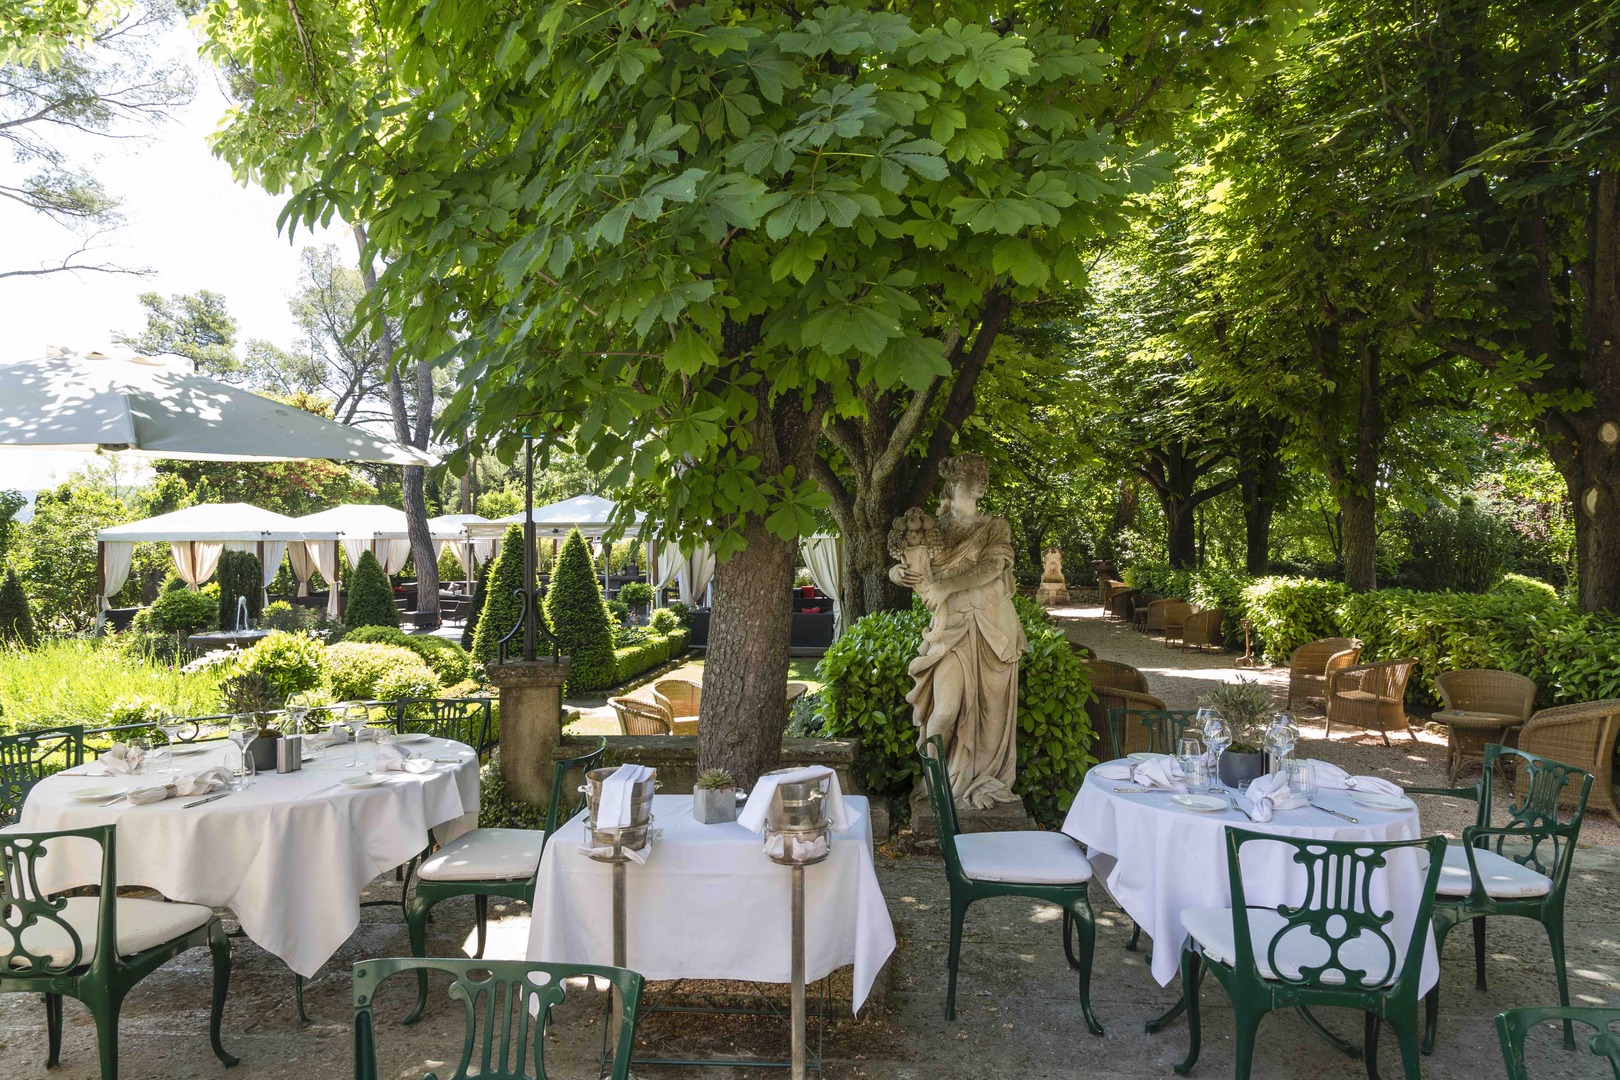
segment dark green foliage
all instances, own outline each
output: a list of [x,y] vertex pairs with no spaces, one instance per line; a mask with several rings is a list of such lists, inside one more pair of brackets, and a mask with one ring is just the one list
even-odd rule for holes
[[468,677],[472,662],[470,654],[454,643],[430,634],[408,634],[396,627],[369,626],[356,629],[346,635],[344,641],[354,643],[379,643],[403,646],[416,653],[434,672],[443,686],[452,686]]
[[37,644],[37,638],[26,594],[14,569],[8,567],[0,584],[0,646],[15,645],[31,648]]
[[398,626],[398,615],[391,585],[379,562],[370,551],[365,551],[361,556],[348,583],[347,605],[344,614],[344,626],[350,629],[367,626]]
[[605,601],[612,623],[615,627],[622,627],[629,623],[630,615],[629,607],[623,600],[611,599]]
[[[922,773],[911,707],[905,698],[914,685],[907,666],[917,654],[930,617],[919,601],[906,611],[873,613],[860,619],[836,641],[816,669],[824,684],[818,712],[825,736],[858,738],[861,743],[860,764],[873,794],[906,797]],[[1020,598],[1017,610],[1032,649],[1020,663],[1017,790],[1040,821],[1055,826],[1078,791],[1086,768],[1096,760],[1088,751],[1095,739],[1084,706],[1092,695],[1084,669],[1062,634],[1035,605]]]
[[1290,653],[1300,646],[1324,637],[1340,636],[1336,609],[1349,595],[1349,589],[1340,582],[1304,578],[1268,577],[1257,580],[1245,589],[1243,595],[1245,616],[1250,619],[1264,649],[1265,659],[1274,664],[1286,664]]
[[618,681],[623,682],[683,654],[686,650],[690,635],[688,630],[682,628],[665,635],[646,635],[638,642],[617,648],[614,655]]
[[501,751],[498,747],[482,767],[480,773],[479,826],[485,828],[509,828],[542,829],[545,825],[545,808],[538,804],[526,802],[508,793],[499,759]]
[[645,582],[627,582],[618,590],[617,599],[628,605],[646,605],[651,603],[653,598],[652,586]]
[[1403,576],[1412,587],[1428,591],[1486,592],[1501,579],[1514,546],[1513,533],[1500,517],[1481,508],[1475,499],[1464,497],[1455,508],[1435,501],[1419,513],[1403,514],[1401,525],[1411,551]]
[[477,661],[486,665],[496,662],[499,641],[513,629],[522,613],[523,601],[518,594],[523,588],[523,532],[520,526],[513,524],[506,532],[499,554],[488,570],[483,600],[477,602],[480,609],[472,653]]
[[160,591],[165,593],[187,589],[187,583],[181,578],[177,572],[171,569],[167,572],[160,586]]
[[683,601],[677,600],[671,602],[667,607],[680,621],[681,625],[691,627],[691,606]]
[[246,672],[223,679],[220,685],[221,707],[223,711],[233,713],[269,712],[279,708],[284,700],[269,677],[257,672]]
[[576,529],[569,534],[554,568],[545,600],[546,619],[562,653],[572,660],[566,692],[570,694],[606,688],[618,681],[613,649],[613,624],[582,535]]
[[250,552],[226,550],[220,554],[215,576],[219,586],[218,617],[218,629],[225,631],[236,629],[238,596],[246,599],[249,624],[254,625],[262,610],[262,574],[260,560]]
[[478,569],[468,614],[463,626],[460,643],[463,649],[471,651],[474,647],[475,635],[480,621],[490,574],[492,560],[486,560]]
[[133,629],[187,637],[217,624],[219,610],[217,601],[213,595],[184,588],[162,592],[150,606],[137,614]]

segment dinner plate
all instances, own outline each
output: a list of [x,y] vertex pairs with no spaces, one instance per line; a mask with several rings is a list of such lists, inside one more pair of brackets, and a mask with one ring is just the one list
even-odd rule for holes
[[99,785],[91,787],[78,789],[73,794],[73,798],[82,802],[98,803],[112,800],[127,794],[128,790],[122,786]]
[[169,752],[178,757],[207,753],[217,746],[186,744],[173,746]]
[[357,776],[346,777],[339,780],[340,785],[362,789],[375,787],[387,782],[388,778],[387,774],[365,774]]
[[1135,752],[1127,755],[1127,759],[1132,762],[1138,764],[1154,760],[1169,759],[1172,755],[1160,753],[1140,752]]
[[1350,792],[1351,798],[1357,805],[1376,810],[1393,811],[1412,809],[1415,805],[1409,798],[1372,792]]
[[1189,809],[1201,812],[1212,812],[1230,809],[1230,804],[1225,800],[1208,795],[1194,794],[1178,794],[1171,795],[1170,801],[1175,804]]
[[429,740],[431,736],[421,733],[407,733],[395,737],[393,741],[397,744],[413,744],[423,742]]

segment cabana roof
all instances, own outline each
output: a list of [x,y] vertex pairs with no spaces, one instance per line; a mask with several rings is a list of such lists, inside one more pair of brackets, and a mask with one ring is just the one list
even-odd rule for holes
[[[618,505],[612,501],[597,495],[585,494],[537,508],[532,512],[537,531],[548,534],[568,532],[576,528],[587,538],[599,537],[607,530],[608,524]],[[511,524],[524,524],[525,512],[520,512],[486,523],[469,523],[466,527],[467,536],[480,539],[499,539]],[[635,523],[639,525],[645,516],[639,513],[635,517]]]
[[280,540],[303,540],[306,534],[299,520],[243,503],[222,503],[197,505],[144,520],[101,529],[96,534],[100,542],[181,542],[190,541],[213,542],[246,542]]

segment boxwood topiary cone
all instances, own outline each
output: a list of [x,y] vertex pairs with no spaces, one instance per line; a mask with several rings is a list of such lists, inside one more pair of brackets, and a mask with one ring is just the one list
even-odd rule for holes
[[27,597],[14,569],[7,568],[4,578],[0,583],[0,645],[18,645],[31,648],[38,644]]
[[369,550],[362,554],[348,585],[348,598],[344,616],[344,625],[348,628],[367,626],[398,626],[398,613],[394,603],[392,587],[378,560]]
[[479,662],[487,665],[496,662],[499,641],[513,629],[522,611],[522,600],[515,593],[523,588],[523,531],[519,525],[513,524],[507,530],[498,555],[488,570],[481,600],[476,598],[474,604],[478,611],[472,649],[473,655]]
[[486,595],[489,583],[492,560],[487,560],[479,566],[467,614],[462,631],[460,645],[471,653],[475,646],[475,635],[480,623]]
[[215,574],[219,587],[218,630],[227,631],[236,629],[237,599],[240,595],[247,600],[249,622],[255,622],[262,611],[262,573],[259,559],[250,552],[225,550],[221,553]]
[[570,694],[606,688],[617,682],[613,625],[583,537],[577,529],[570,533],[554,567],[545,601],[545,614],[552,633],[557,639],[561,652],[572,660],[566,693]]

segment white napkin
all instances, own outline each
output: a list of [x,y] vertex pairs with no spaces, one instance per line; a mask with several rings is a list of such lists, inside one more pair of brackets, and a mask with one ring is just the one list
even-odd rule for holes
[[[631,850],[622,846],[620,850],[622,855],[639,865],[644,865],[653,848],[653,841],[661,837],[661,829],[649,829],[647,836],[647,844],[639,850]],[[612,846],[593,847],[587,842],[579,845],[578,852],[590,857],[612,857]],[[587,830],[586,837],[590,835]]]
[[1250,782],[1245,793],[1252,806],[1251,816],[1257,823],[1270,821],[1275,811],[1294,809],[1308,805],[1305,799],[1289,787],[1286,772],[1277,772],[1260,776]]
[[228,776],[228,770],[221,768],[209,768],[194,773],[182,774],[171,784],[139,788],[130,792],[127,796],[128,801],[135,804],[145,804],[162,801],[170,798],[203,795],[224,784]]
[[1136,766],[1134,773],[1135,782],[1143,787],[1176,791],[1185,791],[1184,775],[1179,762],[1171,758],[1155,758]]
[[626,762],[604,781],[593,824],[598,830],[624,828],[632,825],[632,801],[636,788],[654,775],[654,770],[648,767]]
[[116,742],[110,750],[100,755],[98,761],[106,770],[105,775],[128,775],[133,773],[145,756],[145,752],[121,742]]
[[1091,771],[1103,779],[1114,781],[1129,781],[1131,777],[1131,766],[1127,763],[1109,763],[1093,767]]
[[413,774],[425,773],[433,769],[434,763],[431,759],[414,757],[408,750],[396,746],[389,745],[379,747],[375,752],[375,772],[401,772]]
[[788,849],[788,858],[800,862],[807,862],[824,857],[829,852],[830,838],[818,835],[810,838],[777,834],[767,837],[764,850],[768,857],[779,858],[784,857],[784,846]]
[[1406,795],[1404,789],[1397,783],[1380,777],[1368,775],[1350,776],[1344,768],[1312,758],[1310,762],[1314,769],[1314,774],[1319,788],[1351,790],[1367,793],[1376,793],[1399,797]]
[[804,768],[762,776],[756,782],[736,823],[756,833],[762,833],[766,824],[768,812],[779,784],[808,782],[830,777],[825,805],[826,818],[833,831],[844,832],[850,828],[852,820],[843,800],[840,781],[835,771],[825,766],[810,766]]

